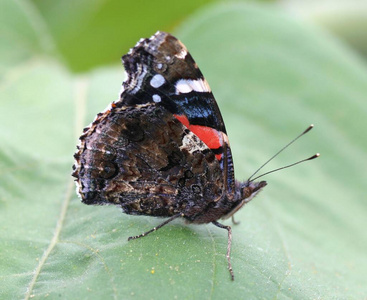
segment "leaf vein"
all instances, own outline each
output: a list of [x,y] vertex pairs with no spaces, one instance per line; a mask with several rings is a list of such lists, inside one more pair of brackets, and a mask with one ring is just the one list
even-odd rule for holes
[[82,247],[89,250],[90,251],[99,259],[104,267],[105,271],[106,271],[110,278],[111,285],[114,292],[114,299],[118,299],[117,294],[117,288],[114,281],[114,278],[111,271],[103,257],[99,252],[98,250],[86,244],[80,242],[74,241],[60,240],[59,243],[72,244]]
[[33,296],[32,294],[34,287],[42,269],[50,254],[58,242],[59,237],[63,226],[67,210],[71,197],[72,192],[74,185],[73,181],[70,179],[67,189],[66,195],[61,208],[61,212],[57,222],[55,231],[51,241],[48,247],[42,256],[36,268],[33,273],[33,277],[29,284],[25,295],[25,299],[27,300]]

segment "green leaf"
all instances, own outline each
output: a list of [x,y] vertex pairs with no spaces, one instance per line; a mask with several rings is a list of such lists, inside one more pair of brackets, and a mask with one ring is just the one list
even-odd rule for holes
[[208,80],[221,108],[231,142],[238,179],[245,179],[280,148],[312,123],[316,125],[314,130],[271,163],[264,172],[321,151],[321,158],[266,178],[269,185],[255,200],[235,215],[242,224],[233,227],[232,261],[236,279],[233,283],[230,279],[225,256],[227,241],[226,232],[211,225],[186,225],[177,221],[144,238],[127,242],[128,237],[148,230],[160,223],[161,219],[127,216],[115,207],[94,207],[83,205],[76,196],[71,176],[72,154],[83,127],[93,120],[95,114],[116,98],[123,76],[122,68],[110,67],[98,68],[81,76],[70,73],[63,62],[47,26],[35,9],[32,14],[16,1],[6,1],[2,13],[0,60],[1,73],[0,98],[0,265],[0,299],[36,298],[93,299],[256,299],[365,298],[367,294],[366,281],[366,197],[364,192],[367,166],[365,130],[367,83],[367,72],[362,60],[332,37],[313,27],[288,17],[274,6],[235,4],[217,5],[192,15],[175,33],[187,46]]
[[320,25],[330,31],[344,41],[362,55],[363,55],[365,60],[367,56],[367,33],[365,29],[367,26],[367,2],[358,0],[352,0],[332,1],[328,0],[314,1],[300,1],[288,0],[283,2],[284,8],[294,13],[303,18]]
[[170,0],[148,1],[127,1],[113,0],[105,1],[95,0],[61,1],[33,0],[35,8],[43,18],[48,27],[48,31],[52,34],[58,49],[70,69],[78,72],[82,72],[90,69],[97,65],[102,65],[115,62],[136,43],[139,36],[151,35],[153,31],[171,29],[179,19],[183,18],[199,7],[212,0],[188,0],[174,3]]

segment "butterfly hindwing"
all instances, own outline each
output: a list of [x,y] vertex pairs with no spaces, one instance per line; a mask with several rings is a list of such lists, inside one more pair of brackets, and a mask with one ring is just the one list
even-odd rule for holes
[[197,210],[192,209],[202,199],[206,199],[207,203],[216,202],[221,198],[224,189],[220,166],[213,152],[169,112],[163,107],[150,103],[136,106],[115,107],[93,123],[82,139],[77,173],[79,180],[79,192],[85,204],[119,204],[126,213],[160,216],[170,216],[190,209],[190,213],[185,213],[187,219],[193,218],[203,207],[199,205]]

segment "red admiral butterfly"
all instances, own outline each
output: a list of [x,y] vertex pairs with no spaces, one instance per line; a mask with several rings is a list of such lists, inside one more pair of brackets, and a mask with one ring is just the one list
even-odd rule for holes
[[211,223],[228,231],[228,243],[227,254],[228,266],[232,280],[234,279],[230,260],[231,238],[231,227],[223,225],[217,220],[228,218],[260,192],[266,185],[265,181],[256,182],[250,180],[243,182],[235,181],[233,161],[224,123],[219,108],[207,82],[190,54],[182,43],[170,34],[163,32],[158,32],[149,39],[141,39],[131,51],[121,58],[128,74],[118,101],[112,102],[105,111],[98,114],[93,122],[85,128],[74,156],[75,160],[73,176],[76,177],[77,191],[83,203],[90,205],[114,204],[122,207],[123,212],[134,215],[144,215],[168,218],[165,222],[147,232],[129,239],[142,237],[158,229],[177,218],[184,218],[186,222],[198,224]]

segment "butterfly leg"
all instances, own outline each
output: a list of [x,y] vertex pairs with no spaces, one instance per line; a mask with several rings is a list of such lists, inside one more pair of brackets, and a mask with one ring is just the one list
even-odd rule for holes
[[132,236],[128,238],[128,241],[139,238],[143,237],[159,229],[175,219],[179,217],[183,217],[183,214],[180,213],[180,214],[175,215],[171,217],[167,220],[156,227],[148,231],[136,236]]
[[215,221],[214,221],[211,223],[220,228],[226,229],[228,232],[228,238],[227,253],[226,255],[228,263],[228,267],[231,277],[232,280],[234,280],[234,275],[230,259],[230,255],[232,238],[232,233],[231,228],[230,226],[226,226],[219,223]]
[[236,221],[234,218],[234,215],[232,215],[231,219],[232,217],[232,222],[235,226],[236,225],[240,224],[240,221]]

